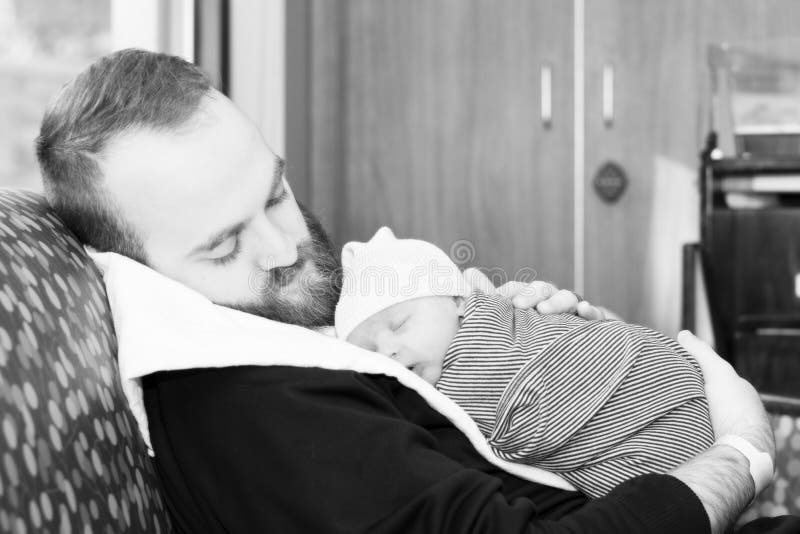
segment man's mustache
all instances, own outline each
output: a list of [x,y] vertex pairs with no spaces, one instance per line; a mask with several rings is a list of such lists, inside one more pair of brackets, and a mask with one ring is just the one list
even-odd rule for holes
[[259,273],[259,278],[264,286],[276,289],[284,287],[292,283],[296,277],[303,269],[306,263],[314,258],[314,246],[311,238],[301,241],[297,246],[297,260],[293,265],[275,267],[268,270],[261,270]]
[[283,287],[290,284],[305,264],[306,260],[297,259],[299,260],[290,266],[277,267],[267,272],[267,274],[270,278],[269,283],[278,287]]

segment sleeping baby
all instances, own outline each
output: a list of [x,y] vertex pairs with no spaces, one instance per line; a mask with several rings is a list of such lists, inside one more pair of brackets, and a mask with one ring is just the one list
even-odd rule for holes
[[651,329],[614,320],[586,320],[571,314],[540,314],[534,310],[516,310],[507,298],[470,289],[458,267],[437,247],[425,241],[396,238],[388,228],[383,228],[367,243],[348,242],[341,253],[345,280],[336,312],[336,333],[341,339],[398,360],[457,403],[472,417],[496,454],[503,459],[529,464],[557,473],[592,498],[600,497],[628,478],[647,473],[664,473],[707,449],[714,441],[700,368],[691,356],[674,341]]

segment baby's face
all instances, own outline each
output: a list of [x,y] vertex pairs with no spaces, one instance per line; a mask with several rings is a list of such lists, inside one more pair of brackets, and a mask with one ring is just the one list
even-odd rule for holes
[[449,346],[459,327],[461,313],[459,305],[454,297],[440,296],[416,298],[393,305],[370,317],[356,327],[346,340],[365,349],[380,353],[393,358],[430,383],[435,385],[441,374],[443,360]]

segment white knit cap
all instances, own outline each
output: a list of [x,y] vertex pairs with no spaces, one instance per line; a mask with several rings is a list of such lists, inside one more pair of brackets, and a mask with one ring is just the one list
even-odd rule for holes
[[369,242],[349,242],[342,249],[343,282],[342,292],[335,311],[335,328],[339,339],[346,339],[358,325],[371,316],[397,303],[424,296],[467,296],[470,291],[467,281],[459,269],[442,250],[429,242],[413,239],[397,239],[389,227],[381,227]]

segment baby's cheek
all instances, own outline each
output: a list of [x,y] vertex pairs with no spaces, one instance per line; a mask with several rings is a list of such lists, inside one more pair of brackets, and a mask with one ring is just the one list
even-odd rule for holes
[[363,349],[371,350],[368,345],[364,340],[362,340],[358,339],[353,341],[348,340],[348,343],[350,343],[354,345]]
[[367,350],[375,350],[376,346],[374,342],[366,332],[361,331],[357,328],[347,337],[346,341],[351,344]]

